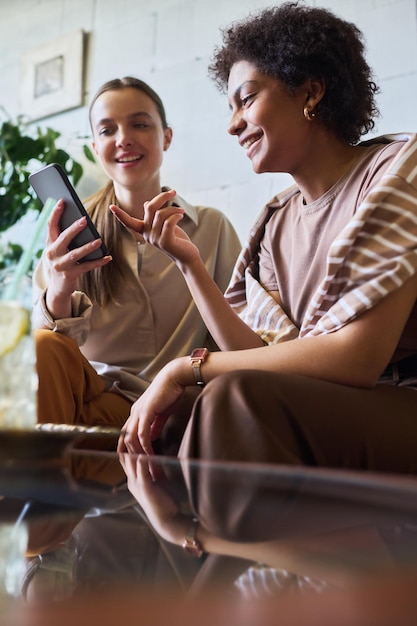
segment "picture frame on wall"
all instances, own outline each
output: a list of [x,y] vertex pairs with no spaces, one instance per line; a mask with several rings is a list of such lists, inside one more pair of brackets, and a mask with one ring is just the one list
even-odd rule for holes
[[35,48],[30,49],[22,56],[21,67],[21,77],[19,99],[19,113],[29,120],[36,120],[83,105],[84,41],[84,31],[78,29]]

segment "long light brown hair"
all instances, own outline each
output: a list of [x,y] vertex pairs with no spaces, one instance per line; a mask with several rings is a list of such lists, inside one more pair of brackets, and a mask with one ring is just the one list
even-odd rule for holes
[[[121,292],[119,288],[134,284],[134,276],[127,262],[123,256],[122,247],[122,226],[109,211],[109,205],[118,203],[114,188],[113,181],[109,181],[103,188],[86,199],[85,206],[113,259],[109,264],[86,273],[80,277],[80,289],[86,293],[94,303],[100,306],[104,306],[110,302],[118,302],[117,294]],[[156,105],[164,130],[168,127],[164,105],[158,95],[148,84],[141,80],[133,77],[126,77],[119,79],[113,79],[103,84],[94,95],[89,108],[89,116],[91,125],[91,112],[95,102],[106,91],[121,90],[128,88],[134,88],[148,96]]]

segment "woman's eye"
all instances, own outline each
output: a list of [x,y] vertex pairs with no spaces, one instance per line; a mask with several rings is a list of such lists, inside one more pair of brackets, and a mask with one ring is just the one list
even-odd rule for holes
[[112,130],[111,128],[101,128],[99,132],[100,135],[106,135],[104,136],[111,134]]
[[255,94],[250,94],[246,96],[241,98],[241,105],[244,107],[250,102],[254,95]]

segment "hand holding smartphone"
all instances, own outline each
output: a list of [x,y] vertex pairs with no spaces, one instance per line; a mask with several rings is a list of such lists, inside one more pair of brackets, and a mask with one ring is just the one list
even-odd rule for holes
[[[67,176],[63,168],[58,164],[53,163],[43,168],[29,176],[29,181],[40,200],[44,204],[49,197],[57,201],[62,198],[66,204],[60,220],[60,228],[61,232],[82,217],[86,217],[87,221],[86,227],[72,239],[69,245],[69,249],[75,249],[89,242],[101,238],[99,234]],[[108,252],[103,242],[100,247],[82,258],[79,262],[97,260],[106,256]]]

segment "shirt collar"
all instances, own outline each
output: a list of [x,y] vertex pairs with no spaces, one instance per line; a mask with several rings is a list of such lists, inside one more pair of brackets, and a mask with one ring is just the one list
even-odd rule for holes
[[[198,214],[195,207],[187,202],[180,195],[176,195],[170,203],[176,206],[183,208],[186,216],[190,219],[198,226]],[[161,191],[169,191],[171,187],[163,186]]]

